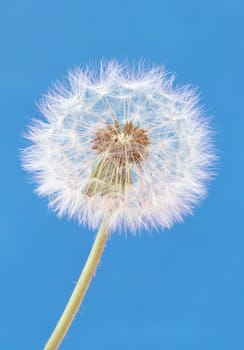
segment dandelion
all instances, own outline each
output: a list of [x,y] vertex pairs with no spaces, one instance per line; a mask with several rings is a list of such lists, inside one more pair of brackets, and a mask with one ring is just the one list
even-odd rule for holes
[[109,234],[117,229],[128,230],[134,233],[138,230],[147,228],[169,228],[176,222],[182,221],[186,214],[191,214],[193,208],[206,194],[206,186],[212,175],[211,167],[214,159],[209,123],[198,105],[198,96],[190,87],[174,88],[173,78],[168,76],[163,69],[154,67],[146,71],[142,64],[130,71],[124,66],[113,61],[106,64],[101,64],[99,70],[79,69],[69,72],[67,82],[63,84],[59,83],[43,98],[39,105],[45,120],[35,120],[29,130],[27,137],[32,144],[23,151],[23,163],[25,168],[32,173],[37,184],[37,194],[48,197],[49,205],[58,215],[77,219],[79,223],[86,224],[92,228],[100,227],[89,257],[77,285],[57,326],[44,349],[57,349],[74,318],[98,264]]

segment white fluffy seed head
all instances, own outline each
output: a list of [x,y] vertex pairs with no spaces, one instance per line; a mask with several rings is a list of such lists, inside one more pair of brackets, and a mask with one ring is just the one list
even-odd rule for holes
[[60,216],[76,217],[79,222],[94,228],[99,225],[104,215],[108,217],[111,230],[121,227],[128,228],[133,232],[149,226],[167,228],[177,221],[181,221],[186,214],[192,213],[192,209],[206,194],[206,185],[212,174],[212,165],[215,158],[213,149],[209,124],[198,105],[198,98],[190,87],[177,88],[173,87],[173,79],[168,77],[162,68],[153,68],[147,71],[141,65],[131,71],[124,66],[114,61],[106,64],[101,64],[99,70],[79,69],[69,72],[66,83],[57,85],[41,101],[39,105],[45,120],[34,120],[26,136],[32,143],[22,152],[23,167],[33,174],[37,185],[37,191],[39,195],[48,197],[50,207]]

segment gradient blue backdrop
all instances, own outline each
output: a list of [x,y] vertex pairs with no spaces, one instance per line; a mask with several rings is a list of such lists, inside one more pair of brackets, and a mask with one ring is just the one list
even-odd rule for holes
[[76,350],[84,349],[197,350],[244,350],[244,296],[243,153],[244,149],[243,96],[243,62],[244,58],[243,29],[244,6],[242,1],[216,1],[146,0],[26,1],[2,0],[0,6],[0,78],[1,110],[0,139],[1,165],[0,284],[0,350],[29,350],[42,349],[69,296],[96,234],[65,219],[59,220],[47,209],[46,202],[33,195],[33,185],[28,183],[26,174],[20,168],[17,150],[26,145],[21,136],[30,117],[39,115],[34,103],[54,80],[63,76],[69,67],[106,58],[128,59],[129,63],[141,57],[166,66],[170,70],[177,73],[177,83],[191,83],[200,89],[207,113],[214,116],[214,127],[217,132],[216,143],[220,151],[221,160],[218,166],[218,177],[211,185],[208,199],[195,212],[195,216],[187,218],[185,223],[177,225],[171,230],[152,234],[144,233],[139,237],[114,235],[108,243],[102,262],[79,314],[61,348]]

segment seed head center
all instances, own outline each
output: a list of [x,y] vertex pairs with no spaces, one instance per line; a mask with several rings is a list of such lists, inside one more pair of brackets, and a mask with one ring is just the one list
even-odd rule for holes
[[149,148],[150,142],[147,131],[146,129],[142,128],[138,125],[135,126],[132,121],[125,121],[123,125],[121,126],[117,118],[114,117],[113,124],[106,122],[104,127],[99,129],[95,132],[95,136],[92,142],[92,147],[97,153],[102,155],[116,162],[120,166],[125,166],[134,164],[138,164],[142,163],[146,156]]
[[121,143],[121,145],[125,144],[129,144],[132,140],[132,139],[131,135],[126,135],[122,132],[120,133],[119,133],[113,137],[113,141],[119,143]]

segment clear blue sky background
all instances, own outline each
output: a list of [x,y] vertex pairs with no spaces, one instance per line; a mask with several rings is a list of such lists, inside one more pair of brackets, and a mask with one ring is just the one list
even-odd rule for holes
[[21,169],[17,151],[25,144],[21,136],[30,118],[38,114],[34,103],[54,80],[63,76],[69,67],[106,58],[126,59],[130,62],[142,57],[158,64],[165,64],[168,70],[177,72],[177,83],[191,83],[200,89],[207,113],[214,116],[214,127],[217,132],[216,143],[221,153],[217,179],[211,184],[208,198],[184,224],[177,225],[171,230],[134,237],[114,235],[108,243],[102,262],[79,314],[61,348],[75,350],[85,349],[196,350],[244,350],[244,260],[243,189],[244,114],[243,64],[244,58],[243,29],[244,6],[242,1],[209,0],[201,1],[162,0],[80,1],[26,1],[2,0],[0,8],[0,89],[1,120],[0,129],[1,154],[0,295],[0,350],[41,350],[69,296],[92,244],[95,233],[72,222],[57,219],[47,208],[46,201],[38,198],[33,193],[33,185],[28,183],[26,175]]

